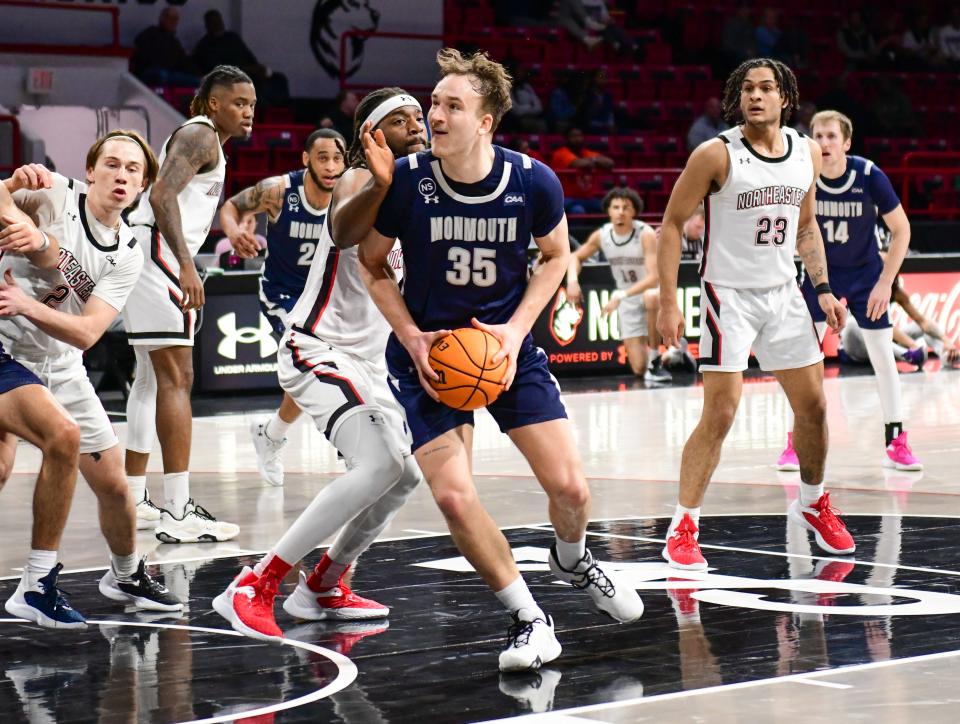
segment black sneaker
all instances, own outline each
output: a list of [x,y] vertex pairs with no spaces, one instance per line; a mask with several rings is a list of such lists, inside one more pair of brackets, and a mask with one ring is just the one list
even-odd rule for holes
[[102,594],[112,600],[131,603],[138,609],[152,611],[181,611],[184,604],[176,597],[169,592],[167,588],[149,575],[145,569],[145,559],[141,559],[136,571],[129,580],[118,579],[112,566],[101,579],[99,583],[99,589]]
[[646,382],[661,383],[668,383],[672,381],[672,375],[667,370],[663,368],[661,357],[658,355],[650,361],[648,368],[645,372],[644,379]]

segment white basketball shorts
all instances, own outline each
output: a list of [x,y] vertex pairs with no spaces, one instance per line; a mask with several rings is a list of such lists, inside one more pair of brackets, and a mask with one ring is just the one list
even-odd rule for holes
[[751,348],[763,370],[774,371],[801,368],[823,360],[823,354],[819,338],[799,287],[793,279],[780,286],[764,289],[738,289],[716,285],[701,280],[701,336],[699,354],[699,370],[704,371],[739,372],[747,369]]
[[624,298],[618,306],[620,340],[631,338],[648,336],[647,314],[644,302],[644,293]]
[[138,282],[132,291],[123,310],[123,321],[128,340],[131,345],[149,345],[157,347],[176,346],[194,346],[195,311],[183,312],[181,308],[182,298],[179,281],[180,267],[172,252],[155,227],[135,226],[132,230],[143,252],[145,260],[143,271]]
[[281,386],[305,413],[312,418],[318,430],[333,443],[340,424],[349,416],[355,414],[372,414],[385,422],[389,433],[402,455],[409,455],[411,442],[403,411],[388,386],[385,360],[375,363],[334,347],[314,337],[289,329],[282,338],[278,355],[278,376]]
[[42,362],[33,362],[21,359],[19,361],[45,383],[59,404],[63,406],[80,427],[80,440],[79,453],[84,454],[103,452],[120,443],[116,433],[89,379],[81,357],[73,355],[65,355]]

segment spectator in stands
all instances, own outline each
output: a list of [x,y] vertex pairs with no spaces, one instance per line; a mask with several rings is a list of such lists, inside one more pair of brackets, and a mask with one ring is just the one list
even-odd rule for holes
[[838,31],[836,37],[837,47],[846,60],[847,68],[854,68],[863,67],[873,60],[876,52],[876,46],[873,36],[863,20],[862,13],[858,10],[853,10],[848,15]]
[[881,75],[877,82],[875,94],[873,98],[872,109],[880,134],[898,137],[917,136],[921,130],[910,100],[898,87],[894,80],[889,76]]
[[543,106],[540,98],[530,81],[530,72],[525,68],[519,67],[514,74],[514,81],[511,93],[512,107],[505,120],[509,129],[532,133],[542,133],[546,131],[546,120],[543,113]]
[[729,128],[722,116],[722,106],[719,98],[711,97],[706,101],[703,113],[694,120],[687,133],[687,150],[691,152],[702,143],[716,137],[721,132]]
[[[267,239],[263,236],[256,233],[257,229],[257,218],[255,214],[248,214],[242,218],[239,226],[240,230],[253,236],[259,244],[261,250],[266,249],[267,245]],[[233,248],[231,240],[227,237],[223,237],[215,243],[214,253],[218,258],[225,252],[233,252]]]
[[615,23],[610,14],[605,0],[580,0],[586,13],[588,25],[594,30],[600,33],[602,38],[615,52],[632,53],[636,51],[636,45],[631,37],[625,30]]
[[344,138],[349,139],[353,137],[353,120],[355,111],[359,101],[357,94],[352,91],[346,90],[341,90],[334,99],[334,109],[326,115],[332,122],[332,127],[339,132]]
[[287,79],[283,74],[271,72],[269,68],[262,65],[240,36],[235,32],[227,30],[220,11],[213,9],[206,12],[203,17],[206,33],[198,42],[194,49],[193,59],[201,74],[206,74],[219,65],[230,65],[238,67],[251,77],[257,90],[258,103],[265,105],[276,105],[285,103],[290,99]]
[[779,11],[772,8],[766,8],[763,13],[763,19],[761,24],[757,26],[754,32],[754,42],[757,55],[761,57],[778,58],[780,50],[779,46],[782,35],[782,31],[779,26]]
[[754,29],[751,19],[751,6],[747,3],[741,3],[737,8],[736,13],[730,16],[723,27],[721,37],[721,51],[725,67],[730,68],[736,67],[743,61],[756,56],[754,41]]
[[578,110],[578,124],[592,134],[609,134],[615,132],[615,120],[613,99],[611,93],[604,88],[605,78],[603,71],[598,69],[589,73],[581,96],[581,100]]
[[894,70],[902,70],[904,65],[908,58],[903,47],[903,28],[902,15],[898,12],[890,12],[883,21],[883,30],[878,36],[876,48],[877,62],[879,67]]
[[509,148],[519,153],[525,154],[531,158],[543,163],[547,163],[542,154],[531,146],[529,141],[526,137],[520,136],[513,139],[509,144]]
[[809,101],[802,102],[793,118],[792,128],[808,136],[811,136],[810,122],[816,112],[817,106],[813,103]]
[[147,84],[165,86],[197,87],[200,83],[196,69],[177,36],[180,14],[178,9],[172,6],[167,6],[160,13],[158,23],[143,30],[134,38],[134,48],[130,63],[131,72]]
[[500,27],[537,26],[551,24],[549,16],[553,6],[552,0],[494,0],[495,24]]
[[592,31],[602,30],[603,26],[593,20],[588,16],[582,0],[559,0],[556,4],[556,23],[564,29],[575,39],[583,43],[588,49],[592,49],[604,40],[601,36],[592,34]]
[[[595,169],[608,170],[615,166],[613,159],[585,147],[583,131],[575,126],[566,133],[566,144],[554,150],[551,162],[552,169],[557,172],[563,186],[565,198],[565,210],[572,214],[597,213],[601,212],[601,203],[594,185],[594,179],[591,171]],[[569,173],[575,170],[579,173]]]
[[937,42],[928,13],[918,13],[914,18],[910,26],[904,33],[902,43],[905,54],[911,55],[917,67],[926,68],[939,64],[941,60]]
[[570,128],[577,111],[577,106],[574,99],[578,97],[575,80],[571,73],[557,73],[557,84],[551,92],[549,103],[549,119],[554,131],[564,133]]
[[954,4],[951,11],[950,21],[938,29],[937,34],[937,41],[939,52],[946,62],[955,66],[960,64],[960,6]]

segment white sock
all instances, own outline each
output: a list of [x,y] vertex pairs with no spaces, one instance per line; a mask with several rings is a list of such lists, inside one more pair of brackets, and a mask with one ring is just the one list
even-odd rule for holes
[[136,551],[128,555],[118,555],[111,553],[111,561],[116,577],[121,580],[130,580],[136,572],[139,564],[139,558]]
[[801,483],[799,487],[800,499],[801,505],[808,507],[817,501],[824,494],[824,485],[822,482],[818,485]]
[[164,497],[164,507],[177,518],[181,518],[185,511],[186,505],[190,498],[189,491],[189,471],[174,473],[165,473],[163,477]]
[[523,610],[532,615],[524,616],[524,620],[531,620],[537,617],[545,618],[544,614],[533,598],[522,576],[518,576],[514,581],[504,588],[494,593],[501,603],[511,614]]
[[54,551],[31,549],[24,571],[24,575],[29,585],[35,585],[38,579],[48,574],[53,567],[57,564],[58,552]]
[[585,535],[577,541],[573,542],[566,542],[556,536],[555,542],[559,564],[565,569],[572,571],[584,556],[586,551],[585,540]]
[[284,421],[280,418],[279,413],[275,413],[265,426],[264,431],[267,437],[274,442],[279,442],[284,439],[288,430],[292,424]]
[[129,476],[128,474],[127,479],[133,501],[137,504],[146,499],[146,476]]
[[678,503],[672,520],[668,530],[667,537],[669,537],[680,523],[685,514],[689,514],[697,528],[699,529],[700,507],[690,508],[686,508]]

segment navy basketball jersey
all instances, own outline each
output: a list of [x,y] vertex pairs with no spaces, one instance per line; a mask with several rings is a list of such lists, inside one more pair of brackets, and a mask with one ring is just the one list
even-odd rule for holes
[[428,151],[398,159],[390,190],[381,207],[375,226],[380,234],[401,240],[405,265],[403,296],[414,321],[423,331],[470,326],[471,317],[492,325],[507,322],[518,307],[526,288],[528,272],[527,251],[531,236],[544,237],[559,224],[564,214],[562,188],[553,170],[527,156],[494,145],[495,160],[491,172],[484,180],[473,184],[458,183],[444,175],[440,161]]
[[846,171],[839,177],[831,180],[822,176],[817,180],[817,218],[824,242],[828,267],[855,267],[873,263],[879,258],[879,241],[877,225],[877,218],[896,209],[900,202],[887,176],[871,161],[858,156],[847,156]]
[[278,304],[281,299],[297,299],[303,291],[317,247],[326,215],[327,209],[316,209],[309,206],[304,187],[305,168],[283,176],[286,187],[280,213],[275,222],[268,223],[267,232],[267,253],[261,279],[261,299]]

